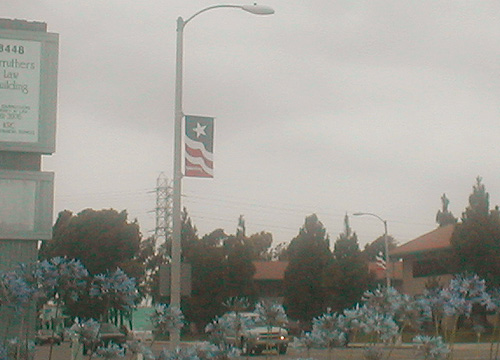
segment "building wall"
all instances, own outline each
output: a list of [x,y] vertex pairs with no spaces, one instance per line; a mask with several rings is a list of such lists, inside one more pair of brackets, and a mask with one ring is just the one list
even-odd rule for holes
[[403,262],[403,287],[402,285],[403,292],[409,295],[415,295],[424,293],[426,283],[427,283],[432,279],[438,280],[439,284],[442,286],[446,286],[452,278],[454,276],[450,274],[442,274],[434,276],[414,277],[413,275],[414,265],[418,260],[422,260],[423,258],[427,258],[432,259],[428,254],[427,256],[416,258],[418,257],[405,258]]
[[[13,240],[2,240],[0,242],[0,271],[9,271],[14,269],[21,263],[29,264],[37,261],[37,241],[25,240],[27,241]],[[17,337],[22,326],[27,330],[30,338],[34,337],[35,321],[35,303],[27,311],[19,313],[12,309],[6,306],[0,307],[0,340],[7,338],[12,338]]]
[[275,301],[282,304],[284,293],[283,280],[259,280],[255,282],[257,294],[260,300],[270,300]]

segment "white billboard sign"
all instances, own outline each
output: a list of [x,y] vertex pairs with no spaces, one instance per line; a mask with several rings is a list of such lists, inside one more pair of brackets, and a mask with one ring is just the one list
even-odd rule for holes
[[58,34],[36,31],[0,29],[0,151],[33,152],[48,154],[55,152],[55,129],[57,105],[57,74],[58,52]]
[[52,238],[52,220],[53,202],[54,174],[49,172],[14,171],[6,170],[0,170],[0,239],[39,240],[46,240]]
[[0,141],[10,142],[33,143],[38,143],[40,85],[41,43],[33,41],[0,39]]
[[0,203],[4,205],[0,209],[0,227],[2,227],[2,231],[11,232],[18,232],[33,231],[35,222],[36,184],[36,180],[6,179],[0,179]]

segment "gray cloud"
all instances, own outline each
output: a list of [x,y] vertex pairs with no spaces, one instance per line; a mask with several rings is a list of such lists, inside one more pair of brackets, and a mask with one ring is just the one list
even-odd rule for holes
[[[372,211],[389,220],[389,231],[403,243],[432,229],[443,191],[451,200],[451,210],[458,216],[463,211],[476,176],[482,174],[493,205],[500,202],[499,146],[500,50],[500,5],[495,1],[470,2],[460,1],[318,1],[311,3],[270,0],[277,13],[270,17],[257,17],[233,10],[219,10],[204,14],[188,25],[185,33],[184,112],[216,116],[215,180],[185,179],[183,200],[202,234],[221,226],[232,233],[239,215],[244,213],[249,231],[272,230],[276,241],[289,241],[297,232],[307,214],[317,212],[334,239],[341,230],[344,212]],[[46,21],[51,31],[60,33],[59,101],[57,153],[44,159],[44,169],[56,171],[56,212],[68,208],[78,212],[85,207],[129,209],[131,217],[138,217],[144,233],[154,228],[154,185],[160,171],[171,174],[172,151],[175,44],[175,20],[212,4],[207,0],[162,2],[155,0],[140,1],[28,1],[4,0],[2,17]],[[382,225],[371,219],[357,218],[351,221],[363,244],[382,234]]]

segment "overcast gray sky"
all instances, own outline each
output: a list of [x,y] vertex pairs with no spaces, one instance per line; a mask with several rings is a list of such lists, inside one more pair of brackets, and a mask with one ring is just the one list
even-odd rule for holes
[[[244,214],[248,233],[271,231],[276,242],[288,242],[296,235],[308,214],[317,213],[333,240],[342,231],[344,214],[360,211],[372,212],[388,220],[389,231],[401,244],[435,228],[435,217],[442,193],[448,194],[451,211],[458,217],[467,204],[476,176],[482,175],[493,206],[500,203],[500,3],[496,0],[469,1],[457,0],[314,1],[272,0],[260,3],[275,8],[275,16],[255,16],[236,9],[216,9],[199,16],[185,28],[184,107],[185,114],[215,116],[214,180],[186,178],[183,182],[183,201],[201,235],[220,227],[234,234],[239,215]],[[60,33],[57,153],[43,159],[43,169],[55,172],[55,210],[81,211],[85,208],[128,210],[131,219],[137,218],[145,235],[154,229],[155,187],[159,172],[172,175],[176,17],[187,17],[215,2],[204,0],[84,0],[1,0],[1,17],[47,22],[50,32]],[[377,219],[355,217],[350,220],[362,246],[383,233],[383,225]]]

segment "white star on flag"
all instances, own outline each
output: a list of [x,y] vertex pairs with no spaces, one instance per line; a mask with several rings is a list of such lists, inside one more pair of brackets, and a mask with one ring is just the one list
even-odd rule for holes
[[196,133],[197,138],[198,138],[202,135],[206,136],[205,130],[206,126],[207,125],[201,126],[200,123],[197,123],[197,127],[192,130]]

